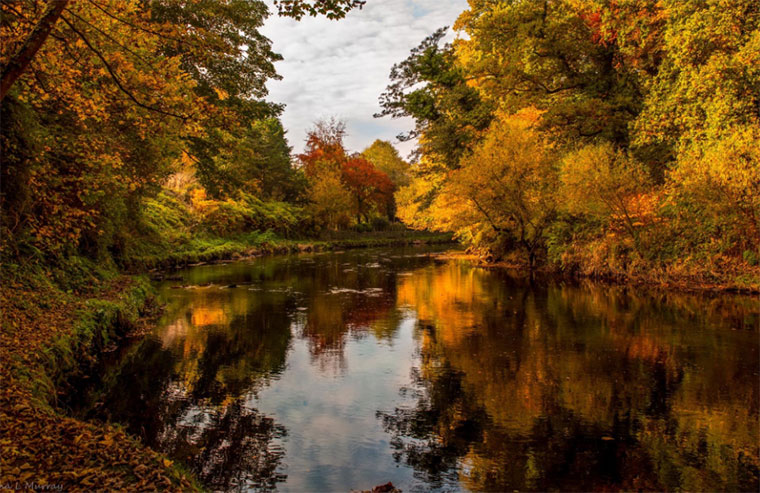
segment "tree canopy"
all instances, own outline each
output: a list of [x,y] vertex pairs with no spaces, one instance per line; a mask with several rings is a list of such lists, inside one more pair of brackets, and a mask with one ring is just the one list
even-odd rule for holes
[[[684,255],[693,262],[730,263],[740,270],[743,262],[758,263],[759,239],[760,162],[755,151],[760,128],[760,85],[759,58],[760,7],[753,1],[722,2],[717,0],[618,2],[591,0],[535,1],[472,0],[453,26],[459,35],[452,44],[440,46],[446,30],[437,30],[390,71],[391,83],[380,97],[381,116],[412,116],[416,126],[407,137],[418,137],[419,160],[412,168],[412,182],[398,192],[401,218],[416,227],[452,230],[474,247],[501,258],[516,252],[570,269],[625,274],[660,263],[671,264]],[[525,220],[499,221],[517,206],[523,215],[532,210],[520,196],[527,193],[547,220],[535,235],[536,249],[523,244]],[[533,124],[506,131],[504,124],[527,113],[537,116]],[[537,183],[513,167],[530,158]],[[501,186],[517,179],[518,196]],[[508,154],[515,141],[525,153]],[[461,188],[465,176],[478,186]],[[546,192],[552,200],[539,202]]]

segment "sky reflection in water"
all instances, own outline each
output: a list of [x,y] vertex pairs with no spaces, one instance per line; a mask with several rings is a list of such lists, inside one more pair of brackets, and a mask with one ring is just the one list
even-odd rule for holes
[[183,280],[161,286],[168,308],[154,335],[123,349],[104,369],[102,381],[83,398],[83,415],[121,422],[150,445],[187,464],[213,490],[277,488],[286,491],[349,491],[391,481],[404,490],[584,490],[617,489],[758,490],[759,304],[756,298],[665,294],[602,286],[534,285],[460,262],[438,260],[428,254],[442,248],[368,250],[262,259],[253,262],[198,267],[181,272]]

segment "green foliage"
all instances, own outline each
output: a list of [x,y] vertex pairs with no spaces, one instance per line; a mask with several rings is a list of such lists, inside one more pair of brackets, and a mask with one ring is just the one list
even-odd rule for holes
[[253,196],[240,191],[237,200],[228,199],[223,201],[207,201],[203,203],[200,218],[201,226],[209,232],[222,236],[241,233],[254,230],[263,231],[273,231],[287,236],[292,233],[301,220],[301,209],[288,203],[278,202],[265,202]]
[[420,151],[426,155],[435,157],[434,161],[449,168],[456,168],[459,160],[478,137],[478,133],[487,127],[491,120],[492,106],[483,100],[475,89],[467,84],[464,72],[456,62],[454,51],[450,45],[439,46],[448,28],[441,28],[428,37],[412,51],[407,59],[393,67],[390,75],[391,83],[380,97],[381,112],[375,116],[412,117],[415,121],[415,129],[407,134],[398,136],[402,141],[420,137]]
[[[525,237],[533,238],[551,265],[590,274],[633,278],[647,272],[711,282],[721,278],[757,277],[755,253],[760,245],[760,113],[760,4],[749,0],[605,2],[594,0],[565,0],[554,2],[512,2],[477,0],[458,18],[455,28],[466,33],[450,47],[438,48],[443,31],[436,32],[394,69],[391,85],[381,97],[385,115],[415,117],[421,159],[412,167],[411,182],[396,193],[401,220],[412,227],[454,231],[463,241],[498,258],[511,251],[526,250]],[[488,114],[504,121],[530,111],[537,115],[532,138],[516,146],[501,125],[476,126],[469,117]],[[538,162],[533,142],[542,142],[543,151],[560,166],[539,165],[533,179],[523,175],[519,163]],[[531,218],[543,218],[539,234],[515,234]],[[452,104],[448,96],[473,91],[472,104]],[[552,183],[557,172],[558,186],[548,186],[542,194],[534,188],[538,182]]]
[[385,173],[390,179],[396,188],[408,185],[410,176],[410,165],[400,157],[398,152],[393,145],[389,142],[377,139],[361,153],[362,157],[370,162],[379,170]]
[[529,105],[545,111],[541,124],[559,139],[573,143],[602,139],[624,146],[628,141],[628,124],[640,111],[638,74],[634,67],[619,63],[619,48],[615,40],[598,31],[597,19],[600,11],[612,10],[612,6],[603,7],[597,2],[569,1],[547,2],[504,2],[496,0],[471,2],[471,8],[460,15],[455,27],[469,35],[469,39],[459,41],[455,46],[463,71],[478,89],[481,96],[509,112],[515,112]]
[[268,199],[291,201],[299,201],[303,198],[306,181],[302,173],[291,165],[290,151],[281,122],[276,118],[271,117],[255,121],[247,127],[233,131],[209,131],[203,142],[193,140],[191,160],[199,182],[211,195],[217,198],[233,196],[237,190],[244,190]]
[[374,216],[369,224],[372,231],[385,231],[390,229],[392,223],[386,218],[381,216]]
[[306,15],[314,16],[319,15],[324,15],[330,19],[338,19],[342,18],[352,9],[362,7],[366,0],[317,0],[313,1],[299,0],[276,0],[275,3],[278,7],[280,14],[298,19]]

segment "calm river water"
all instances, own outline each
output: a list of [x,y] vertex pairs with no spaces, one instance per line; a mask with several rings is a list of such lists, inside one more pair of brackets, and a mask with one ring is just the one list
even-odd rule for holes
[[756,297],[711,297],[644,291],[600,285],[535,284],[434,255],[441,246],[399,249],[377,249],[266,258],[248,262],[194,267],[180,272],[181,280],[159,286],[168,308],[153,334],[112,354],[97,386],[81,399],[83,416],[120,422],[154,448],[187,465],[212,490],[343,491],[366,489],[389,481],[406,492],[436,490],[758,490],[760,377],[760,302]]

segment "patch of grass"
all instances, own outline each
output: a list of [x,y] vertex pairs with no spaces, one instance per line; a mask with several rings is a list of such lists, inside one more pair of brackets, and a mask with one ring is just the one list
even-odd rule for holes
[[210,236],[194,237],[173,249],[153,254],[125,259],[122,263],[130,270],[143,270],[157,268],[171,268],[195,263],[234,259],[265,254],[297,252],[305,249],[318,250],[326,250],[340,248],[354,248],[402,245],[416,243],[447,243],[452,241],[451,236],[446,234],[436,234],[404,230],[367,233],[347,232],[335,238],[327,239],[288,239],[279,237],[271,231],[261,232],[256,231],[229,237],[216,237]]

